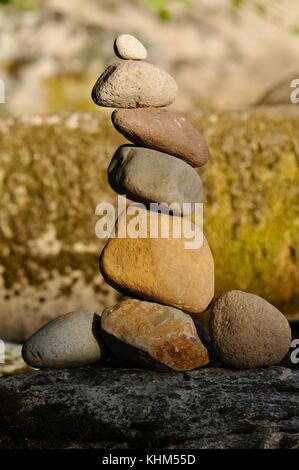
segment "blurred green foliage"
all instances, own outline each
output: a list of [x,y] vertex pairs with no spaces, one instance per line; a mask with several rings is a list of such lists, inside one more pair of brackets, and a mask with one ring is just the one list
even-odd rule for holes
[[230,3],[230,7],[232,11],[238,11],[242,5],[243,4],[243,0],[231,0]]
[[263,14],[267,13],[267,8],[265,4],[261,2],[257,2],[255,6],[256,6],[256,9],[258,13]]
[[146,0],[146,3],[157,12],[161,21],[167,21],[171,19],[171,12],[169,8],[170,3],[175,3],[173,2],[179,3],[186,7],[186,8],[190,8],[192,5],[192,0]]
[[295,25],[294,25],[291,30],[292,30],[293,33],[299,36],[299,24]]
[[[159,17],[161,21],[168,21],[172,19],[171,12],[170,4],[176,3],[180,4],[187,8],[191,8],[194,1],[192,0],[144,0],[146,4],[156,12]],[[0,6],[6,6],[10,5],[15,7],[21,10],[29,10],[37,8],[40,6],[40,0],[0,0]],[[243,7],[247,0],[227,0],[228,7],[232,13],[236,13]],[[252,2],[258,14],[266,14],[268,11],[267,6],[264,0],[255,0]],[[295,23],[290,29],[291,32],[299,37],[299,23]]]
[[37,0],[0,0],[0,6],[3,5],[11,5],[16,7],[22,10],[28,10],[37,8],[39,5],[39,1]]
[[[245,1],[243,0],[230,0],[230,7],[231,11],[235,12],[239,11],[242,6],[244,5]],[[266,2],[260,1],[254,1],[253,3],[255,8],[258,13],[263,14],[267,12],[267,7],[265,3]]]
[[[171,19],[170,4],[175,2],[180,3],[184,6],[188,8],[192,7],[192,0],[145,0],[154,10],[156,10],[159,16],[162,21],[166,21]],[[228,0],[228,6],[232,12],[236,12],[240,10],[240,8],[245,4],[244,0]],[[262,14],[267,12],[267,8],[264,2],[262,0],[258,1],[253,2],[257,12]]]

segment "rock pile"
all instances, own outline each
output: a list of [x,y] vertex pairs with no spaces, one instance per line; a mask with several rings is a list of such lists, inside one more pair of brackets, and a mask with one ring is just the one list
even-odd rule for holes
[[[109,66],[99,78],[93,88],[92,97],[97,105],[117,108],[112,114],[112,121],[115,128],[131,141],[133,145],[124,145],[115,152],[108,169],[109,184],[117,193],[124,194],[137,203],[144,203],[143,208],[136,206],[149,222],[142,237],[119,236],[126,232],[132,222],[132,214],[127,208],[116,223],[115,235],[109,239],[100,257],[100,269],[106,281],[121,292],[134,298],[105,309],[101,316],[83,311],[71,312],[51,322],[32,336],[23,346],[23,356],[26,362],[34,367],[65,368],[100,362],[110,355],[142,367],[163,370],[187,371],[208,364],[210,360],[207,342],[197,318],[195,324],[191,316],[197,317],[211,305],[214,295],[214,260],[206,239],[202,233],[203,244],[199,247],[190,249],[185,248],[186,237],[163,237],[161,229],[171,227],[186,220],[186,215],[182,208],[184,203],[190,203],[190,216],[195,204],[202,201],[202,187],[200,177],[194,168],[204,165],[210,156],[206,142],[190,123],[162,108],[174,102],[177,94],[177,85],[171,76],[143,60],[147,55],[145,48],[137,39],[129,35],[120,35],[114,43],[115,53],[121,60]],[[221,296],[213,305],[210,326],[212,345],[219,358],[227,365],[240,368],[249,368],[278,363],[287,353],[291,338],[288,322],[278,310],[259,297],[239,291],[232,291]],[[155,222],[161,230],[155,238],[149,229],[153,212],[149,203],[157,203],[162,207]],[[175,202],[177,210],[165,214],[162,208]],[[195,225],[187,218],[191,228]]]

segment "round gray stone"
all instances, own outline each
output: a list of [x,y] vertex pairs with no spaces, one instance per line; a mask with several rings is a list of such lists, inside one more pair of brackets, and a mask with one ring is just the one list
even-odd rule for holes
[[114,46],[114,50],[117,56],[122,59],[130,60],[144,60],[147,56],[147,52],[145,48],[141,42],[135,37],[131,35],[127,34],[121,34],[115,39]]
[[119,62],[115,62],[108,67],[99,78],[95,84],[92,91],[92,98],[96,104],[106,107],[125,108],[150,107],[160,107],[167,106],[173,103],[177,94],[177,85],[174,79],[166,72],[149,63],[130,60]]
[[[171,204],[176,203],[173,212],[180,215],[183,211],[185,215],[189,214],[194,211],[194,204],[202,202],[202,184],[200,176],[197,173],[189,164],[177,158],[167,154],[146,148],[124,145],[119,148],[115,153],[108,168],[108,176],[109,182],[113,190],[120,194],[126,194],[128,198],[138,202],[151,203],[158,203],[166,207]],[[189,203],[189,206],[183,206],[183,203]]]
[[61,316],[53,320],[45,325],[30,337],[23,345],[22,354],[24,361],[29,365],[36,368],[52,368],[57,369],[83,366],[97,362],[101,360],[104,354],[104,347],[100,336],[101,328],[101,318],[98,314],[83,310],[77,310]]
[[277,364],[282,360],[289,350],[291,339],[291,330],[288,321],[281,312],[268,302],[262,298],[256,295],[236,290],[223,294],[217,299],[212,308],[212,312],[210,322],[210,334],[213,346],[220,360],[227,365],[239,368],[251,368]]

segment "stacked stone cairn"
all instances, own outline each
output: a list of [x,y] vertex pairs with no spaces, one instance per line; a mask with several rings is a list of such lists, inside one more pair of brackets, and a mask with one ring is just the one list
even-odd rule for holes
[[[205,236],[201,246],[193,249],[185,249],[185,237],[175,238],[151,237],[149,231],[141,238],[122,237],[117,235],[109,239],[100,257],[100,268],[106,282],[121,292],[132,297],[104,310],[101,315],[83,310],[68,313],[50,322],[34,334],[23,346],[23,358],[30,366],[38,368],[60,368],[77,367],[102,362],[115,358],[139,367],[165,371],[188,371],[208,364],[216,352],[216,359],[231,367],[248,368],[275,364],[281,361],[288,351],[291,339],[290,327],[284,316],[273,306],[259,296],[239,291],[232,291],[222,294],[213,304],[214,290],[214,266],[213,257]],[[159,227],[170,226],[187,215],[182,211],[183,203],[196,203],[202,201],[202,187],[200,178],[195,168],[203,165],[209,160],[209,151],[204,139],[187,120],[168,111],[164,108],[173,103],[177,94],[177,85],[169,74],[144,61],[148,52],[135,37],[124,34],[116,39],[114,45],[115,53],[121,60],[110,65],[99,78],[93,88],[92,97],[97,105],[114,108],[112,118],[113,126],[133,144],[123,145],[116,151],[108,168],[108,180],[113,190],[135,202],[144,204],[139,209],[148,221],[151,216],[151,203],[168,204],[176,203],[177,210],[171,214],[161,211],[156,214]],[[211,306],[210,339],[205,335],[197,317]],[[117,229],[126,230],[132,220],[127,208],[117,222]]]

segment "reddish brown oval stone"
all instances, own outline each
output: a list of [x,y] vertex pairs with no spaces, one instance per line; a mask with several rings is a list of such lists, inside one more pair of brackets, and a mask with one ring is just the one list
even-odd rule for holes
[[112,117],[112,121],[115,128],[129,140],[137,145],[160,151],[182,159],[194,167],[199,167],[205,164],[209,158],[209,150],[206,142],[190,122],[183,117],[179,117],[164,109],[154,108],[139,108],[137,109],[118,109],[113,112]]

